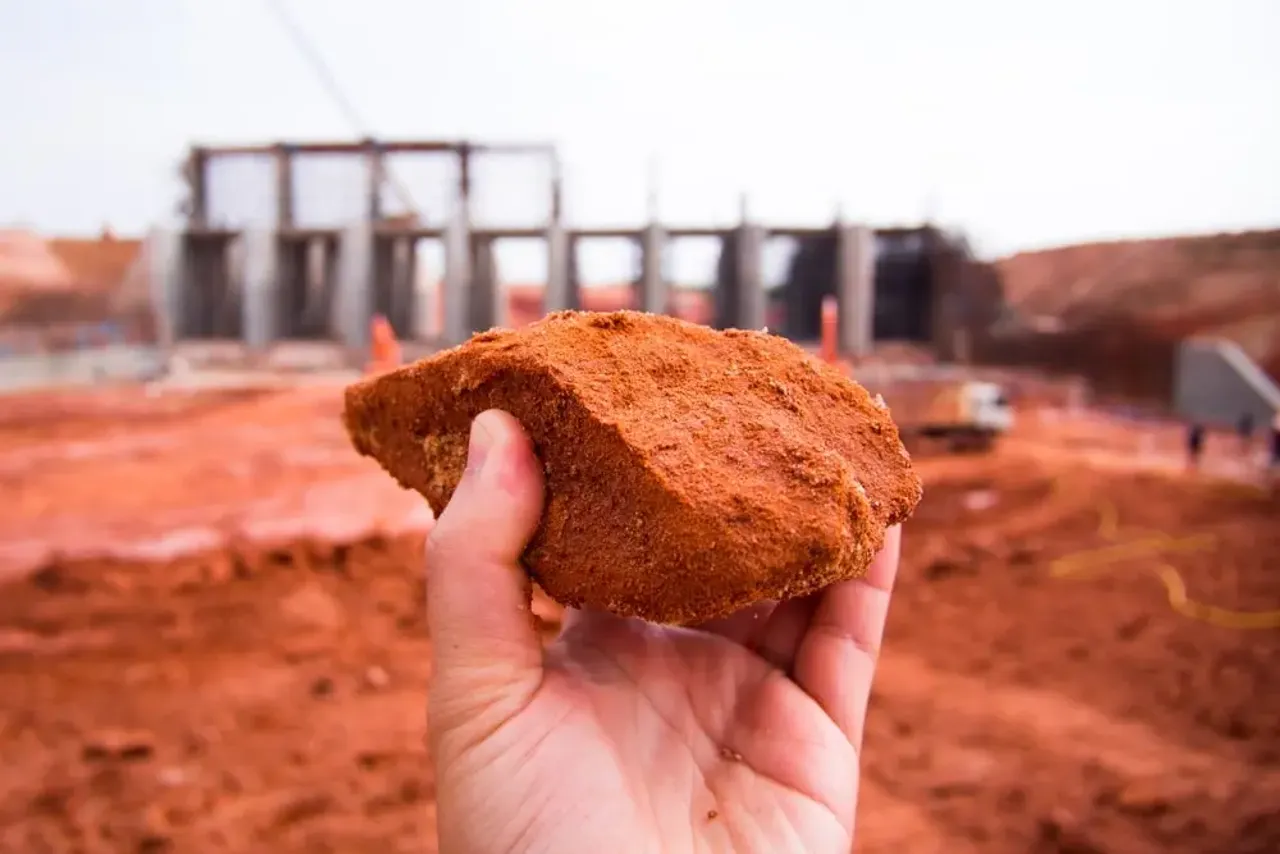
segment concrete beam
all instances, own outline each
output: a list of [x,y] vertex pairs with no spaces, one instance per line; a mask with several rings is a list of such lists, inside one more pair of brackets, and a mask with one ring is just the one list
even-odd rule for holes
[[240,275],[243,291],[241,307],[242,315],[242,336],[244,344],[251,350],[264,350],[279,337],[278,311],[280,304],[279,247],[275,231],[271,229],[248,229],[240,235],[241,250],[239,254]]
[[874,274],[875,252],[874,233],[872,229],[858,225],[838,224],[836,242],[836,294],[838,302],[838,342],[841,353],[857,359],[869,353],[874,343]]
[[155,228],[148,234],[144,247],[146,271],[151,299],[156,311],[157,335],[161,348],[169,350],[180,337],[188,290],[185,235],[181,232],[169,229]]
[[641,271],[638,302],[641,311],[657,314],[666,314],[669,308],[669,287],[664,274],[663,263],[666,245],[666,236],[661,226],[654,223],[646,227],[641,236]]

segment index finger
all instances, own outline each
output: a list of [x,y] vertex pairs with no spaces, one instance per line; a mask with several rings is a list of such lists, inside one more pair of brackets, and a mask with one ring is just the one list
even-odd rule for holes
[[892,589],[897,575],[901,544],[900,528],[895,526],[887,530],[883,547],[862,578],[833,585],[825,591],[797,651],[792,671],[795,682],[818,702],[856,748],[861,744],[873,675],[884,633]]

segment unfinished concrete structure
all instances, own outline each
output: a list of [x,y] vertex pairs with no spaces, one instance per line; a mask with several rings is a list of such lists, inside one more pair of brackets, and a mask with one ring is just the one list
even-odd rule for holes
[[971,329],[990,321],[981,302],[999,298],[978,287],[982,267],[971,258],[963,242],[932,227],[876,229],[839,223],[830,230],[796,235],[798,247],[792,257],[783,284],[769,296],[784,319],[782,333],[795,340],[818,339],[822,299],[835,294],[840,305],[851,307],[840,314],[839,332],[842,351],[855,355],[868,351],[876,341],[907,341],[933,351],[940,358],[964,361],[967,357],[966,339]]
[[1174,412],[1186,420],[1228,427],[1235,426],[1244,415],[1250,417],[1255,425],[1265,428],[1280,409],[1280,387],[1234,342],[1214,339],[1191,339],[1181,342],[1176,355],[1174,381]]
[[[912,276],[901,274],[885,239],[897,233],[838,221],[827,228],[768,226],[747,219],[731,226],[681,226],[652,220],[637,227],[570,227],[563,221],[559,160],[553,147],[539,144],[491,145],[470,142],[365,140],[351,143],[303,143],[192,149],[188,161],[188,221],[180,234],[157,232],[151,239],[153,280],[167,341],[234,339],[256,351],[286,340],[325,340],[340,343],[355,360],[364,358],[372,316],[384,315],[402,340],[432,346],[450,346],[481,330],[503,323],[505,306],[494,258],[494,242],[512,237],[546,241],[547,263],[544,311],[581,306],[577,251],[584,239],[621,238],[633,241],[642,251],[634,305],[649,312],[668,312],[672,287],[664,275],[662,259],[670,240],[685,237],[716,237],[723,245],[715,298],[715,324],[722,327],[762,328],[767,309],[763,259],[765,243],[771,237],[791,237],[801,245],[792,272],[804,266],[807,251],[826,257],[783,289],[787,320],[781,332],[793,338],[815,338],[821,295],[835,293],[840,303],[839,339],[842,350],[853,357],[866,353],[880,337],[934,337],[945,285],[932,266],[927,288],[916,287]],[[471,218],[472,160],[485,153],[518,153],[544,159],[549,169],[546,222],[521,228],[478,228]],[[305,227],[297,222],[295,159],[312,155],[338,156],[362,161],[367,201],[359,215],[339,227]],[[400,154],[424,154],[451,159],[457,176],[447,219],[426,225],[416,216],[385,216],[382,201],[388,178],[385,158]],[[274,221],[249,228],[212,220],[209,202],[209,166],[220,157],[266,158],[274,165]],[[437,335],[426,328],[425,292],[418,288],[416,245],[426,239],[443,246],[442,323]],[[930,248],[915,254],[935,260],[938,253]]]

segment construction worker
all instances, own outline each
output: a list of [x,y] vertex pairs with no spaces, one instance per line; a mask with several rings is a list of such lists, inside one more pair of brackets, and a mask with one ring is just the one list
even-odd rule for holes
[[1198,468],[1204,447],[1205,437],[1205,426],[1197,421],[1190,424],[1188,428],[1186,440],[1187,460],[1187,468],[1193,470]]
[[1236,429],[1237,435],[1239,442],[1241,455],[1247,457],[1251,449],[1255,424],[1253,414],[1246,412],[1237,420]]
[[1280,411],[1276,411],[1271,423],[1270,432],[1269,468],[1273,475],[1280,475]]

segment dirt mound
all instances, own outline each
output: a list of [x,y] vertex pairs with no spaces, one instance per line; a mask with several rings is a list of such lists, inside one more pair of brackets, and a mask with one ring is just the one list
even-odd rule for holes
[[[1032,332],[995,342],[987,358],[1010,360],[1023,348],[1032,363],[1080,372],[1107,383],[1107,375],[1117,364],[1134,365],[1137,376],[1169,375],[1174,342],[1188,336],[1207,335],[1233,340],[1280,379],[1280,231],[1257,231],[1232,234],[1088,244],[1018,254],[997,262],[1006,300]],[[1085,341],[1107,331],[1132,340],[1121,352],[1091,353]],[[1165,399],[1168,391],[1159,380],[1135,380],[1120,390]]]
[[81,324],[113,322],[126,337],[135,340],[150,336],[152,323],[148,297],[129,279],[141,250],[141,240],[117,238],[108,232],[95,239],[59,238],[45,239],[28,232],[0,233],[0,328],[6,327],[5,340],[40,341],[44,347],[59,349],[82,340]]
[[0,313],[6,313],[15,301],[31,293],[64,291],[73,287],[74,277],[72,272],[43,239],[32,233],[23,231],[0,231]]
[[1027,316],[1050,316],[1068,324],[1120,314],[1173,321],[1184,316],[1204,316],[1211,322],[1229,321],[1238,306],[1253,310],[1269,304],[1280,313],[1280,230],[1087,244],[1017,254],[997,262],[1008,302]]
[[48,248],[57,257],[70,273],[71,277],[82,290],[113,291],[120,286],[141,252],[142,241],[138,239],[121,239],[106,231],[100,238],[53,238],[48,241]]

